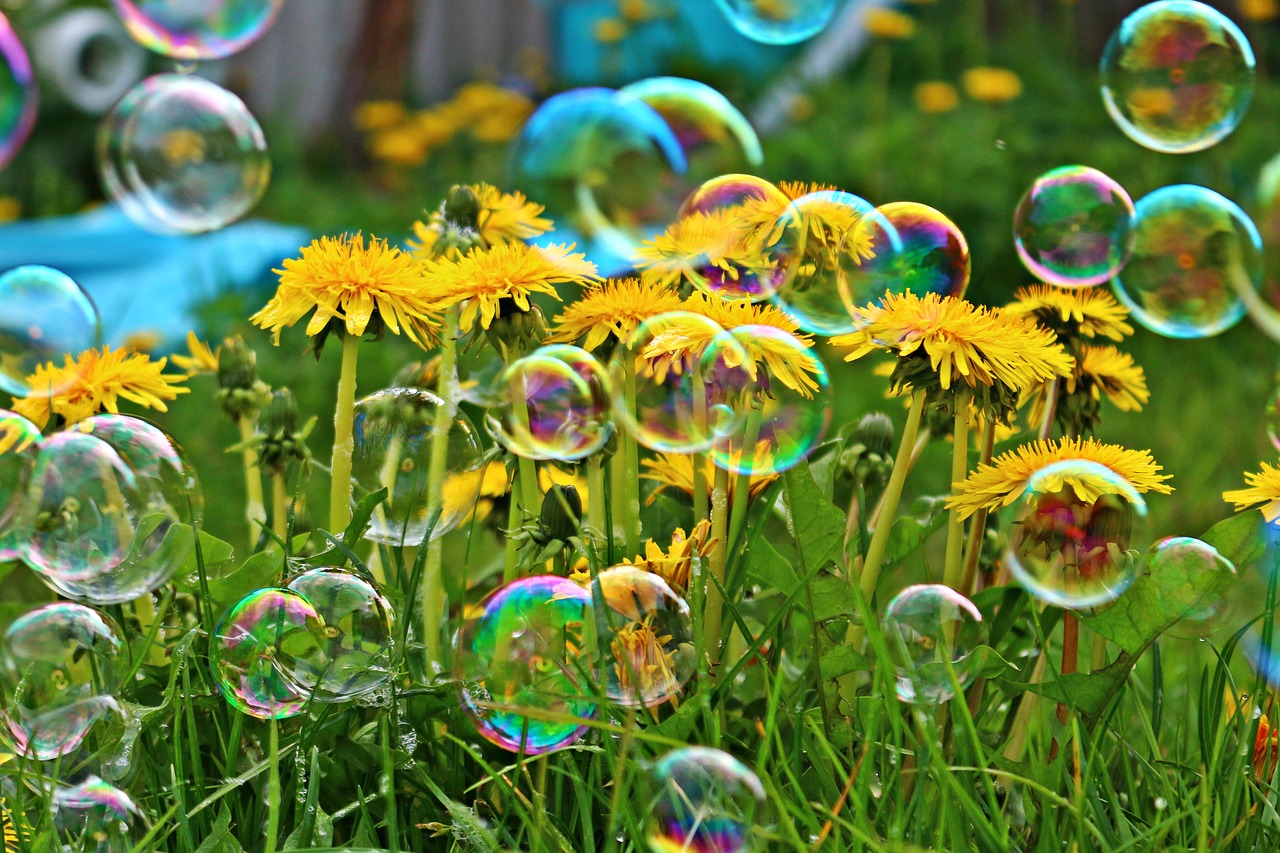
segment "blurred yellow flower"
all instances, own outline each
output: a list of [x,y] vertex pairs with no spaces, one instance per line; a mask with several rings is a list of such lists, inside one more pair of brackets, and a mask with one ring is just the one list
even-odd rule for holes
[[596,40],[603,44],[614,44],[620,42],[627,34],[629,29],[626,22],[618,18],[603,18],[595,22],[593,33]]
[[813,118],[817,110],[817,105],[815,100],[809,93],[798,93],[791,101],[788,110],[791,121],[799,123],[805,122]]
[[403,121],[406,115],[406,108],[402,103],[386,100],[364,102],[358,105],[355,112],[354,123],[359,130],[369,132],[387,129],[396,125]]
[[1240,15],[1245,19],[1258,22],[1264,22],[1273,20],[1280,16],[1280,3],[1275,0],[1239,0],[1238,4]]
[[218,354],[206,343],[199,340],[194,331],[189,331],[186,338],[189,355],[174,354],[171,358],[174,364],[185,371],[189,376],[202,373],[218,373]]
[[874,37],[889,40],[895,40],[908,38],[914,35],[916,27],[915,21],[911,16],[886,7],[876,7],[868,11],[864,19],[864,27],[869,34]]
[[959,103],[959,95],[955,87],[950,83],[943,81],[924,81],[915,87],[914,93],[917,106],[922,112],[936,114],[948,112],[956,108]]
[[104,347],[100,350],[91,348],[74,357],[66,355],[60,368],[51,362],[39,366],[25,382],[32,391],[27,397],[15,401],[12,409],[43,429],[54,414],[61,416],[68,426],[104,411],[117,414],[120,398],[161,412],[168,411],[165,402],[190,391],[178,384],[186,381],[187,376],[163,373],[167,360],[163,358],[153,361],[147,355]]
[[376,159],[392,165],[406,167],[416,167],[425,163],[429,154],[428,145],[423,136],[410,126],[397,126],[376,132],[369,142],[369,153]]
[[122,348],[131,352],[151,353],[163,342],[164,338],[160,332],[149,329],[131,331],[122,342]]
[[22,204],[18,199],[12,196],[0,196],[0,223],[11,222],[20,218],[22,211]]
[[1245,473],[1245,478],[1248,488],[1223,492],[1224,501],[1235,504],[1235,510],[1239,512],[1256,507],[1260,510],[1268,523],[1275,522],[1280,516],[1280,469],[1263,461],[1260,473]]
[[1022,83],[1017,74],[1010,70],[996,67],[975,67],[965,71],[962,78],[962,85],[967,95],[975,100],[991,103],[1004,103],[1018,98],[1022,90]]

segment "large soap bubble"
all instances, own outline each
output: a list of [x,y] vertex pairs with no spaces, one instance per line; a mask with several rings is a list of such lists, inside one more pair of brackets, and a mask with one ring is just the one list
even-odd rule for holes
[[61,366],[65,355],[76,355],[99,344],[101,339],[101,324],[98,310],[84,289],[69,276],[59,270],[41,265],[23,265],[9,270],[0,276],[0,390],[16,397],[25,397],[33,393],[49,396],[63,391],[64,387],[30,387],[30,378],[38,366],[51,362]]
[[131,36],[148,49],[181,61],[223,58],[239,51],[262,36],[271,25],[285,0],[111,0]]
[[25,143],[35,122],[37,106],[37,91],[28,54],[15,33],[6,16],[0,13],[0,169],[8,164]]

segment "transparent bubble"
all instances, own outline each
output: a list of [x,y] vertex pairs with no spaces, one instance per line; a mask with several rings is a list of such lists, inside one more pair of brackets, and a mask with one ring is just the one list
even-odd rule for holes
[[0,562],[18,558],[25,550],[33,517],[28,491],[40,450],[41,432],[36,426],[21,416],[0,408]]
[[643,569],[620,566],[600,573],[592,583],[591,596],[595,607],[597,636],[602,649],[608,646],[610,654],[602,657],[605,672],[603,678],[608,696],[620,704],[634,707],[659,705],[678,693],[696,669],[692,623],[689,606],[660,576]]
[[870,203],[853,194],[839,191],[821,191],[804,195],[788,205],[774,226],[778,239],[774,250],[785,260],[785,281],[773,301],[805,331],[825,335],[845,334],[855,330],[854,311],[882,298],[887,291],[899,292],[903,285],[901,262],[903,245],[896,228]]
[[[777,220],[788,208],[790,201],[782,191],[764,179],[744,174],[726,174],[706,181],[684,200],[677,217],[677,225],[687,220],[679,245],[685,255],[678,259],[686,277],[698,289],[731,301],[761,301],[773,296],[784,283],[786,271],[783,250],[773,247]],[[742,246],[751,246],[750,264],[740,263],[732,258],[749,259]]]
[[589,680],[594,667],[588,633],[593,613],[590,592],[563,577],[533,576],[509,583],[485,598],[459,631],[455,664],[462,705],[483,737],[508,751],[539,754],[565,746],[581,735],[596,711]]
[[[390,603],[369,581],[354,573],[340,568],[317,568],[291,579],[287,588],[307,599],[323,621],[323,656],[318,659],[309,655],[294,659],[295,667],[289,674],[307,693],[322,702],[342,702],[373,692],[385,684],[393,673],[395,614]],[[314,668],[318,661],[323,666],[318,670]]]
[[76,355],[99,344],[101,339],[101,323],[97,308],[81,286],[64,273],[46,266],[27,265],[14,268],[0,276],[0,390],[17,397],[24,397],[34,392],[49,395],[64,391],[64,387],[31,387],[27,382],[38,366],[52,361],[61,367],[65,355]]
[[1145,5],[1126,18],[1107,43],[1101,60],[1102,98],[1111,117],[1127,136],[1149,149],[1169,153],[1187,153],[1211,147],[1231,133],[1241,121],[1253,96],[1255,57],[1246,37],[1230,19],[1207,5],[1189,0],[1165,0]]
[[648,846],[652,853],[671,853],[675,851],[705,851],[709,853],[741,853],[754,849],[752,834],[766,801],[762,782],[749,768],[725,752],[705,747],[685,747],[670,752],[655,764],[652,777],[652,792],[645,812],[648,816],[646,830]]
[[842,0],[772,0],[765,2],[758,0],[717,0],[717,4],[735,30],[753,41],[774,45],[794,44],[809,39],[824,29],[832,19]]
[[610,412],[612,403],[610,379],[602,365],[589,353],[576,346],[552,345],[542,347],[512,363],[499,377],[498,388],[503,394],[500,422],[500,439],[511,452],[529,459],[578,460],[600,449],[613,433]]
[[8,164],[25,143],[35,122],[38,100],[36,87],[28,54],[15,33],[7,17],[0,13],[0,169]]
[[1219,334],[1237,323],[1247,311],[1238,294],[1243,288],[1259,289],[1263,270],[1261,238],[1255,225],[1234,202],[1209,189],[1192,185],[1175,185],[1159,189],[1142,198],[1135,207],[1133,254],[1112,285],[1116,294],[1143,327],[1172,338],[1199,338]]
[[1280,451],[1280,385],[1276,385],[1268,398],[1264,412],[1264,423],[1267,435],[1274,448]]
[[[1163,572],[1178,570],[1179,575],[1197,572],[1220,572],[1235,576],[1236,569],[1232,562],[1207,543],[1191,537],[1166,537],[1152,545],[1147,556],[1148,571],[1157,577]],[[1220,628],[1231,610],[1229,594],[1199,601],[1175,625],[1166,630],[1168,635],[1187,638],[1204,636]]]
[[742,345],[715,322],[702,315],[689,312],[670,312],[654,316],[639,325],[628,342],[616,348],[609,367],[615,389],[622,391],[634,384],[635,409],[631,409],[623,392],[614,396],[614,413],[621,425],[646,447],[660,452],[691,453],[709,449],[717,434],[730,430],[738,414],[725,405],[716,374],[725,370],[724,364],[741,364],[748,358]]
[[[963,298],[970,280],[971,260],[967,240],[953,221],[936,209],[916,202],[893,202],[878,206],[876,210],[887,220],[892,229],[873,232],[877,240],[874,247],[885,245],[886,236],[896,232],[903,245],[899,251],[881,250],[866,263],[865,275],[893,276],[898,280],[884,288],[897,293],[907,291],[923,296],[930,293],[959,298]],[[891,238],[887,249],[893,249]]]
[[266,139],[259,124],[239,97],[204,79],[175,73],[148,77],[129,91],[104,119],[97,135],[97,164],[106,193],[132,219],[143,228],[164,233],[195,233],[216,230],[242,217],[257,203],[268,185],[270,170]]
[[128,794],[91,774],[85,781],[73,786],[55,788],[52,798],[58,828],[64,836],[76,843],[75,849],[100,853],[126,853],[135,846],[130,837],[129,820],[141,812]]
[[282,719],[302,713],[310,693],[290,675],[295,672],[319,672],[324,670],[324,650],[328,642],[322,617],[305,597],[290,590],[268,588],[254,591],[227,610],[219,622],[210,644],[213,673],[222,695],[237,710],[261,719]]
[[124,643],[118,625],[104,613],[78,604],[59,602],[33,609],[13,622],[5,633],[0,651],[0,675],[7,704],[3,718],[17,750],[41,760],[55,759],[76,749],[97,721],[120,714],[120,708],[113,695],[118,686]]
[[[475,426],[461,409],[451,417],[441,411],[443,404],[438,396],[417,388],[390,388],[371,395],[356,403],[353,427],[354,443],[352,470],[357,486],[356,499],[386,487],[390,496],[376,510],[364,538],[380,543],[418,545],[446,534],[468,517],[475,505],[483,476],[482,453]],[[433,442],[438,417],[448,424],[439,515],[433,524],[429,479]]]
[[1134,205],[1124,188],[1102,172],[1085,166],[1073,165],[1057,168],[1037,178],[1020,202],[1014,216],[1015,247],[1026,268],[1043,282],[1064,287],[1091,286],[1106,282],[1118,274],[1128,260],[1133,247],[1132,225],[1135,212]]
[[239,51],[262,36],[271,25],[285,0],[112,0],[114,6],[132,37],[146,48],[166,56],[185,61],[223,58]]
[[[747,361],[734,362],[723,355],[732,351],[717,341],[706,356],[718,364],[712,394],[719,404],[737,414],[721,424],[713,446],[715,465],[736,474],[765,475],[783,472],[808,457],[820,442],[832,418],[828,373],[817,353],[788,332],[769,325],[747,325],[734,328],[730,334],[747,354]],[[753,363],[755,376],[749,375]]]
[[977,677],[981,662],[974,651],[986,642],[986,626],[976,606],[962,594],[946,586],[935,584],[909,585],[892,599],[886,607],[881,623],[896,675],[896,692],[899,699],[913,704],[936,705],[951,699],[956,693],[956,683],[962,690]]
[[1014,507],[1014,521],[1005,558],[1015,579],[1037,598],[1058,607],[1080,609],[1107,603],[1121,595],[1137,576],[1138,558],[1133,542],[1135,533],[1140,534],[1148,512],[1144,499],[1128,481],[1105,466],[1087,460],[1065,460],[1044,467],[1030,477],[1025,492]]

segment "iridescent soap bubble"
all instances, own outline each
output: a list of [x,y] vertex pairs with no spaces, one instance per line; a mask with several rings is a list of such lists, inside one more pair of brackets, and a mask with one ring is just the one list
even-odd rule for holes
[[73,786],[55,788],[52,797],[53,806],[56,812],[56,823],[63,834],[78,840],[76,849],[93,851],[97,853],[125,853],[133,849],[129,828],[129,819],[142,813],[127,793],[91,774],[85,781]]
[[285,0],[112,0],[114,6],[132,37],[145,47],[157,53],[182,61],[224,58],[241,50],[262,36],[271,25]]
[[200,77],[163,73],[143,80],[121,99],[99,126],[97,141],[97,164],[106,193],[129,217],[144,228],[164,233],[195,233],[216,230],[247,214],[266,190],[270,173],[266,139],[258,122],[236,95]]
[[1127,17],[1107,42],[1101,61],[1102,95],[1106,108],[1121,130],[1140,145],[1164,153],[1189,153],[1210,147],[1229,135],[1241,121],[1253,96],[1255,57],[1246,37],[1229,18],[1209,6],[1189,0],[1165,0],[1147,4]]
[[[1175,571],[1179,576],[1203,573],[1220,573],[1234,578],[1236,571],[1234,564],[1208,543],[1192,537],[1168,537],[1153,543],[1147,555],[1148,571],[1155,577]],[[1230,612],[1231,595],[1213,595],[1196,602],[1183,616],[1179,622],[1167,629],[1165,633],[1177,637],[1201,637],[1219,628]]]
[[71,753],[84,739],[97,721],[119,715],[120,708],[115,698],[125,646],[120,629],[110,617],[91,608],[65,601],[33,609],[10,624],[0,647],[0,680],[8,708],[1,715],[17,750],[44,761]]
[[1277,385],[1272,391],[1267,401],[1264,412],[1264,424],[1267,435],[1271,443],[1276,449],[1280,451],[1280,385]]
[[899,699],[913,704],[930,705],[942,704],[956,695],[956,685],[962,690],[977,677],[982,661],[974,653],[986,641],[986,626],[976,606],[962,594],[944,585],[924,584],[907,586],[887,604],[881,623],[896,677],[896,692]]
[[809,39],[826,27],[841,4],[841,0],[717,0],[717,4],[735,30],[753,41],[774,45],[794,44]]
[[322,672],[325,667],[324,650],[328,643],[323,619],[307,599],[292,590],[265,588],[250,593],[226,611],[219,622],[210,643],[211,661],[214,678],[225,699],[239,711],[261,719],[282,719],[302,713],[311,693],[291,675],[295,672]]
[[11,269],[0,276],[0,390],[17,397],[25,397],[32,393],[55,394],[65,389],[61,387],[32,387],[27,383],[38,366],[51,361],[61,366],[65,355],[76,355],[99,344],[101,339],[101,324],[98,311],[87,293],[70,277],[58,270],[42,265],[26,265]]
[[611,410],[611,383],[605,370],[591,354],[575,346],[550,344],[512,363],[498,378],[498,387],[504,394],[500,417],[500,440],[511,452],[528,459],[577,460],[597,452],[612,435]]
[[40,430],[28,420],[12,412],[0,408],[0,562],[19,558],[25,549],[34,515],[28,495],[28,489],[39,454],[41,438]]
[[702,82],[678,77],[652,77],[622,87],[619,91],[625,95],[635,96],[656,110],[673,130],[690,162],[691,171],[713,168],[712,175],[735,171],[739,162],[756,168],[763,163],[763,153],[758,136],[748,120],[722,93]]
[[[390,496],[376,509],[364,538],[391,545],[417,545],[439,537],[458,526],[474,509],[483,476],[482,453],[475,426],[461,409],[449,416],[438,396],[417,388],[390,388],[365,397],[356,404],[353,428],[354,443],[352,473],[357,485],[356,499],[386,487]],[[433,442],[439,421],[448,426],[444,454],[444,476],[438,515],[433,510],[429,482]]]
[[604,669],[602,680],[609,697],[625,707],[654,706],[667,701],[678,693],[696,669],[692,623],[689,606],[660,576],[644,569],[620,566],[599,573],[592,582],[591,596],[594,603],[597,635],[600,647],[610,649],[601,658]]
[[655,764],[652,776],[652,792],[644,811],[647,816],[646,839],[651,853],[673,853],[677,851],[697,851],[701,853],[740,853],[759,848],[753,842],[752,835],[765,804],[765,794],[761,781],[749,768],[727,753],[706,747],[684,747],[668,753]]
[[1136,578],[1139,560],[1133,541],[1141,532],[1148,511],[1144,500],[1131,483],[1104,465],[1086,460],[1065,460],[1043,467],[1029,478],[1025,492],[1014,506],[1012,527],[1005,559],[1014,578],[1039,600],[1067,609],[1081,609],[1104,604],[1118,598]]
[[0,168],[6,166],[24,145],[34,124],[37,110],[37,91],[28,54],[15,33],[7,17],[0,13]]
[[[921,297],[929,293],[959,298],[963,298],[970,280],[971,260],[967,240],[954,222],[938,210],[918,202],[893,202],[880,205],[875,209],[886,219],[893,230],[882,232],[888,236],[896,232],[902,244],[900,251],[881,251],[867,262],[864,274],[892,276],[897,280],[884,288],[896,293],[911,292]],[[880,242],[886,238],[879,233],[873,232]]]
[[368,580],[353,572],[338,568],[318,568],[306,572],[290,580],[287,588],[307,599],[323,621],[323,655],[320,659],[310,655],[295,659],[291,677],[304,688],[305,693],[322,702],[341,702],[369,693],[385,684],[392,674],[395,656],[394,641],[395,618],[392,605]]
[[563,747],[580,736],[597,711],[590,679],[596,666],[588,635],[593,615],[590,591],[562,577],[533,576],[509,583],[485,598],[459,631],[454,668],[460,686],[461,704],[483,737],[508,751],[539,754]]
[[1237,323],[1247,312],[1239,292],[1260,287],[1263,273],[1262,243],[1258,230],[1250,218],[1234,202],[1211,190],[1195,185],[1175,185],[1159,189],[1142,198],[1135,207],[1133,252],[1128,262],[1113,282],[1114,293],[1132,311],[1133,319],[1154,332],[1173,338],[1200,338],[1219,334]]
[[793,335],[772,325],[747,325],[734,328],[730,334],[747,354],[747,361],[736,363],[721,358],[717,378],[718,402],[738,414],[734,419],[720,426],[713,447],[714,465],[734,473],[764,475],[784,472],[809,456],[823,437],[832,417],[828,373],[818,354]]
[[1014,216],[1015,247],[1025,266],[1038,278],[1047,283],[1064,287],[1090,286],[1106,282],[1118,274],[1128,260],[1133,247],[1132,225],[1135,212],[1134,205],[1124,188],[1102,172],[1085,166],[1074,165],[1057,168],[1037,178],[1020,202]]

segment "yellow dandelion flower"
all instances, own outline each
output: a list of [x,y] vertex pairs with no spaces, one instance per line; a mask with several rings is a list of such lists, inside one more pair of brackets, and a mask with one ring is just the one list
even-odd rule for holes
[[273,341],[278,344],[281,330],[314,311],[305,330],[308,336],[322,335],[331,322],[340,322],[348,335],[361,336],[368,330],[379,331],[384,327],[397,335],[403,332],[411,340],[424,348],[430,343],[440,307],[428,296],[424,285],[427,266],[381,239],[371,237],[367,245],[361,234],[319,238],[301,250],[301,257],[284,260],[283,269],[274,270],[281,278],[276,293],[266,305],[249,319],[256,325],[273,332]]
[[[645,469],[640,473],[641,478],[659,483],[648,500],[651,504],[653,499],[667,489],[672,489],[683,493],[691,499],[694,494],[694,456],[683,454],[657,453],[654,458],[641,461]],[[778,479],[779,475],[771,471],[773,464],[772,452],[767,442],[762,441],[757,443],[754,454],[753,472],[749,480],[748,497],[754,499]],[[706,483],[714,480],[715,468],[712,458],[708,455],[704,457]],[[736,487],[737,477],[730,477],[729,492],[730,502]],[[740,453],[731,453],[731,460],[737,468],[740,460]]]
[[[67,355],[61,368],[49,362],[38,367],[25,383],[34,390],[28,397],[14,402],[13,410],[43,428],[54,414],[61,416],[68,426],[104,411],[117,414],[120,398],[150,409],[167,412],[166,402],[190,390],[179,386],[187,377],[163,372],[168,360],[164,358],[153,360],[143,353],[133,353],[104,346],[101,350],[89,349],[74,357]],[[37,389],[52,389],[46,393]]]
[[545,343],[574,343],[582,340],[580,347],[592,352],[612,335],[622,342],[630,339],[638,325],[656,315],[681,309],[683,304],[678,294],[662,286],[629,278],[612,280],[588,286],[581,298],[572,303],[553,321],[556,327]]
[[633,259],[644,280],[668,286],[679,284],[683,278],[694,282],[706,279],[707,270],[718,269],[726,276],[736,279],[743,269],[763,268],[766,264],[759,256],[759,251],[749,246],[744,234],[742,215],[738,208],[724,208],[709,212],[695,212],[680,218],[654,239],[646,242],[634,252]]
[[583,506],[586,507],[589,503],[590,493],[586,478],[582,477],[574,468],[562,468],[556,465],[549,464],[540,466],[537,472],[537,476],[541,492],[545,493],[549,491],[552,486],[572,486],[577,490]]
[[[955,494],[947,500],[947,508],[959,508],[961,518],[966,518],[982,508],[993,510],[1012,504],[1023,494],[1032,475],[1051,464],[1068,460],[1081,460],[1098,463],[1121,477],[1139,493],[1152,492],[1167,494],[1173,490],[1165,481],[1171,479],[1154,460],[1149,451],[1131,450],[1118,445],[1102,443],[1094,439],[1068,438],[1059,440],[1041,440],[1026,444],[997,457],[989,464],[982,464],[963,481],[954,485]],[[1070,481],[1080,499],[1092,501],[1103,494],[1109,494],[1107,484],[1077,479]]]
[[[542,216],[545,207],[530,200],[521,192],[506,193],[489,184],[481,182],[467,187],[475,197],[476,209],[474,229],[468,228],[464,236],[468,244],[485,248],[504,243],[528,240],[548,232],[553,226],[552,221]],[[425,219],[413,222],[414,236],[407,242],[418,258],[430,259],[448,253],[455,258],[462,256],[452,241],[444,241],[452,252],[441,251],[441,239],[449,231],[450,223],[445,219],[443,205]]]
[[426,139],[412,126],[400,125],[377,131],[368,142],[369,152],[372,157],[387,164],[411,168],[423,165],[428,157],[430,147]]
[[12,196],[0,196],[0,223],[6,223],[18,220],[21,216],[22,212],[22,205],[20,200]]
[[916,85],[914,92],[915,99],[917,106],[922,112],[936,114],[948,112],[955,109],[959,103],[959,95],[954,85],[944,81],[925,81]]
[[400,124],[406,116],[406,109],[403,103],[387,100],[365,101],[356,107],[354,118],[354,123],[359,130],[366,132],[383,130]]
[[[763,364],[769,375],[807,398],[820,387],[812,377],[821,373],[821,365],[815,355],[791,347],[774,337],[747,334],[735,336],[751,363],[746,367],[754,379],[756,367]],[[731,302],[703,293],[696,293],[685,302],[684,310],[705,316],[727,331],[746,326],[765,326],[779,329],[789,334],[805,348],[813,347],[813,338],[799,331],[798,323],[774,305],[739,301]]]
[[882,7],[877,7],[869,10],[864,19],[864,27],[869,35],[874,37],[888,40],[897,40],[909,38],[915,34],[915,20],[909,15],[890,9]]
[[739,231],[770,246],[780,237],[780,221],[785,216],[788,221],[798,215],[804,215],[804,225],[816,235],[820,236],[824,228],[844,232],[850,231],[860,218],[846,205],[832,204],[829,196],[819,196],[808,200],[803,210],[796,209],[794,201],[821,193],[826,194],[839,192],[834,186],[817,182],[783,181],[776,186],[777,192],[766,192],[760,196],[748,196],[736,209],[735,225]]
[[667,583],[678,591],[683,591],[689,588],[694,558],[706,558],[711,552],[715,543],[710,534],[710,522],[704,518],[698,522],[687,536],[683,528],[677,528],[672,536],[669,548],[664,549],[650,538],[646,543],[644,555],[629,559],[624,559],[623,564],[642,568],[663,578]]
[[962,78],[963,88],[970,98],[987,103],[1004,103],[1015,99],[1021,95],[1022,83],[1017,74],[1008,69],[993,67],[975,67],[965,71]]
[[151,353],[164,342],[164,337],[160,332],[148,329],[134,330],[128,334],[122,343],[122,348],[131,352]]
[[1096,401],[1102,394],[1122,411],[1140,411],[1150,397],[1143,368],[1135,363],[1132,357],[1111,346],[1100,347],[1085,345],[1079,350],[1076,368],[1066,381],[1067,393],[1076,393],[1077,389],[1088,392]]
[[672,634],[659,635],[651,625],[655,615],[651,613],[622,627],[614,633],[611,648],[614,660],[617,685],[622,695],[644,699],[648,697],[662,697],[670,693],[671,685],[680,684],[674,666],[674,653],[665,651],[665,647],[672,641]]
[[21,824],[7,804],[6,798],[0,796],[0,837],[3,841],[3,847],[4,853],[17,853],[26,846],[22,842],[29,842],[29,832]]
[[1263,461],[1260,473],[1244,473],[1248,488],[1224,492],[1223,496],[1224,500],[1235,505],[1235,510],[1239,512],[1256,507],[1260,509],[1267,523],[1275,522],[1280,516],[1280,469]]
[[1063,338],[1083,337],[1087,338],[1104,337],[1118,342],[1134,333],[1134,329],[1127,321],[1129,310],[1115,299],[1109,291],[1097,288],[1080,288],[1070,289],[1042,285],[1021,288],[1014,293],[1015,301],[1004,307],[1006,313],[1028,317]]
[[1280,17],[1280,3],[1275,0],[1239,0],[1239,12],[1245,19],[1256,22],[1268,22]]
[[463,526],[472,521],[478,522],[483,521],[492,514],[496,501],[506,495],[510,486],[510,474],[502,461],[491,461],[484,467],[479,493],[472,516],[464,522]]
[[218,354],[221,350],[220,346],[216,352],[206,343],[199,340],[194,331],[189,331],[186,338],[189,355],[173,354],[171,358],[174,364],[189,375],[208,373],[218,373]]

